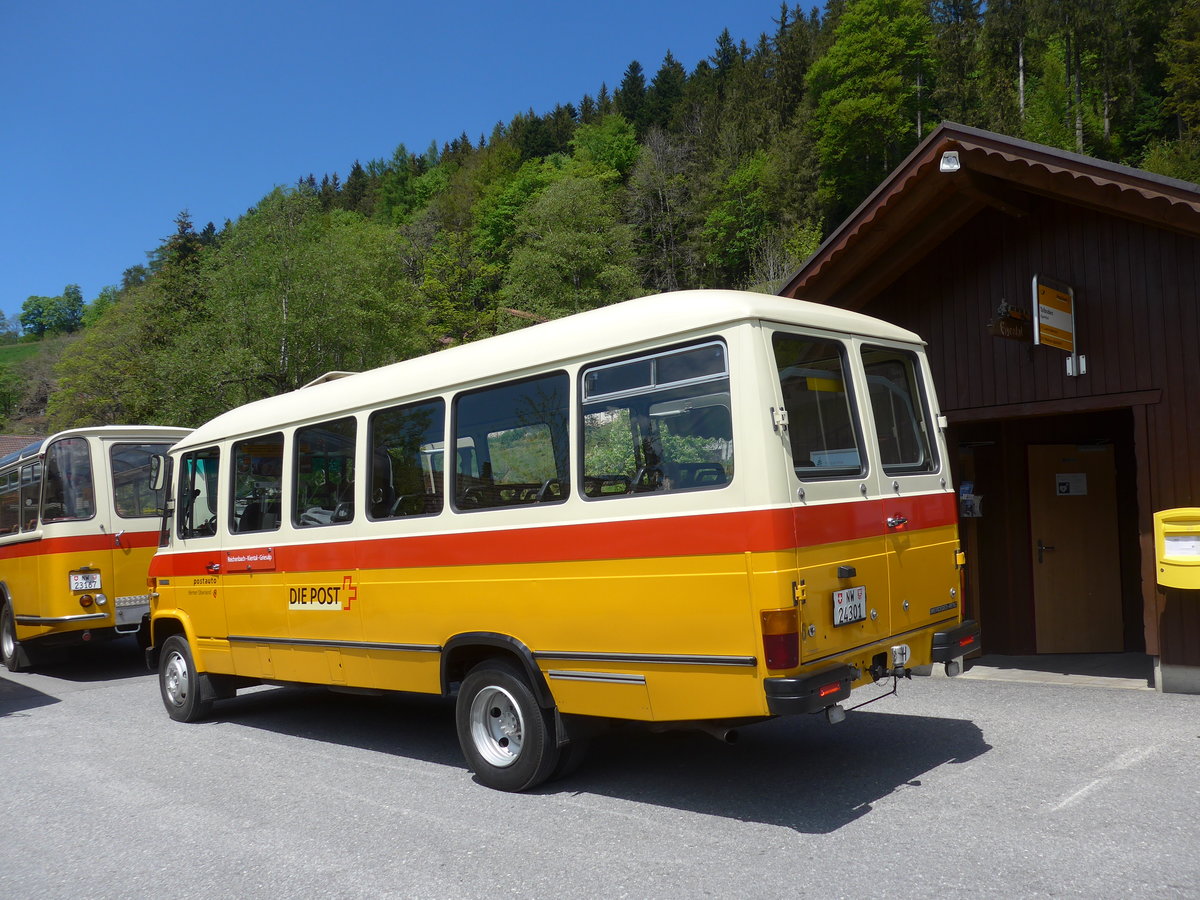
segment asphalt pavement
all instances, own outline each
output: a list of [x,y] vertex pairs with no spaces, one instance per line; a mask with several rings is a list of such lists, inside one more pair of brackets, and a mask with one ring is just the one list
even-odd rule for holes
[[452,703],[439,698],[346,696],[317,689],[260,687],[218,706],[212,721],[187,726],[170,720],[161,707],[156,679],[141,669],[135,648],[112,644],[81,660],[34,674],[0,673],[0,760],[4,770],[4,815],[0,817],[0,883],[9,896],[25,898],[232,897],[570,898],[819,897],[1200,897],[1200,698],[1107,684],[1020,680],[1018,666],[977,664],[963,677],[902,680],[894,697],[879,688],[855,691],[854,702],[880,697],[833,726],[819,716],[781,719],[746,728],[733,746],[696,732],[658,734],[627,728],[597,740],[579,773],[524,795],[499,794],[474,783],[456,746]]

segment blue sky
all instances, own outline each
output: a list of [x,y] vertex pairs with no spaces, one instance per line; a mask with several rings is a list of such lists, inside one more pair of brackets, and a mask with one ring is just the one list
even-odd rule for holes
[[113,0],[0,0],[0,164],[5,177],[0,196],[0,311],[12,316],[29,295],[55,296],[75,282],[88,302],[173,231],[176,214],[187,208],[197,227],[236,218],[276,185],[290,185],[306,174],[347,173],[354,160],[388,158],[400,142],[417,152],[466,132],[473,141],[519,111],[548,112],[556,104],[617,87],[630,60],[638,60],[651,78],[669,48],[689,71],[712,51],[723,27],[752,46],[761,32],[773,33],[779,0],[632,0],[420,3],[348,0],[338,2]]

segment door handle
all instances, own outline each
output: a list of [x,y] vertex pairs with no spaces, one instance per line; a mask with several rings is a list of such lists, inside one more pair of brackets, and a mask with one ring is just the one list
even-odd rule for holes
[[211,573],[215,573],[219,572],[220,568],[220,563],[208,563],[206,566],[206,570]]
[[1039,537],[1037,544],[1038,560],[1039,564],[1044,562],[1044,551],[1054,551],[1056,548],[1050,545],[1045,545]]

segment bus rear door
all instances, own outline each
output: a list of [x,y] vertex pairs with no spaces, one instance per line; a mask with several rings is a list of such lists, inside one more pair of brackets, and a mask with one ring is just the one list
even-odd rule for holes
[[837,336],[803,333],[779,327],[770,334],[780,408],[786,412],[786,424],[779,423],[787,455],[795,526],[802,664],[812,664],[888,637],[891,620],[888,562],[877,475],[872,464],[859,399],[853,344]]

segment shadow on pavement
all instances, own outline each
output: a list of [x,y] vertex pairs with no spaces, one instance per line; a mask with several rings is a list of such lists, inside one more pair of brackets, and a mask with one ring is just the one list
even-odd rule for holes
[[[871,812],[873,804],[900,790],[921,790],[923,776],[944,764],[970,761],[991,749],[974,723],[964,720],[872,712],[852,711],[843,723],[832,726],[819,716],[781,718],[743,728],[736,744],[724,744],[700,732],[653,733],[636,726],[623,727],[596,738],[584,763],[575,774],[535,790],[538,795],[589,793],[740,820],[787,827],[806,833],[829,833]],[[465,769],[455,732],[453,700],[415,695],[362,696],[334,694],[321,689],[290,688],[260,689],[216,705],[214,717],[221,721]]]
[[133,637],[123,637],[114,640],[43,650],[39,653],[32,671],[38,674],[79,683],[103,682],[148,675],[144,654]]
[[11,716],[32,709],[60,702],[58,698],[53,697],[26,685],[15,682],[6,677],[0,676],[0,718]]

